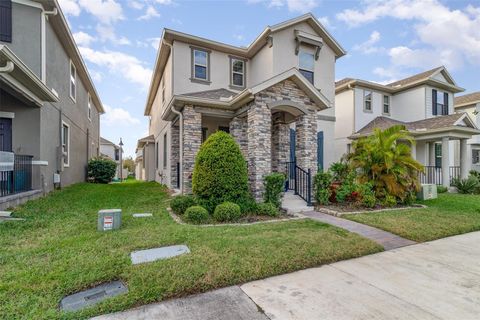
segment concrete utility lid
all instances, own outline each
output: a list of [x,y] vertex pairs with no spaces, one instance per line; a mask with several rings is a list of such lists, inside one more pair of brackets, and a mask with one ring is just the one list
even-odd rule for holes
[[156,261],[157,260],[161,260],[171,258],[180,255],[185,254],[190,252],[189,248],[184,245],[176,245],[172,246],[150,249],[131,252],[131,256],[132,264],[137,264]]
[[152,217],[152,213],[136,213],[134,214],[133,215],[134,218],[148,217]]
[[0,211],[0,217],[10,217],[12,212],[8,211]]
[[106,283],[84,291],[79,292],[69,296],[64,297],[60,303],[60,309],[64,311],[76,311],[98,303],[109,298],[125,293],[128,291],[127,287],[120,281],[115,281]]

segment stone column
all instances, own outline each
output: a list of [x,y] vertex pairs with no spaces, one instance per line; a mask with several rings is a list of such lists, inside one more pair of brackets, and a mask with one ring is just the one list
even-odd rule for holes
[[415,142],[412,142],[410,146],[411,150],[411,154],[412,158],[418,161],[417,158],[417,146]]
[[177,164],[180,160],[180,144],[179,146],[180,141],[179,126],[171,126],[171,132],[170,139],[171,137],[170,146],[171,153],[170,160],[170,188],[177,188],[179,183],[178,178],[178,172]]
[[234,137],[235,141],[239,144],[241,151],[246,160],[247,158],[248,160],[248,145],[247,128],[248,126],[246,117],[242,118],[238,117],[234,117],[230,123],[229,126],[230,130],[230,134]]
[[442,140],[442,181],[443,186],[448,187],[450,187],[450,169],[449,148],[449,137],[443,137]]
[[286,163],[289,159],[290,145],[290,138],[289,127],[285,120],[285,113],[278,113],[273,117],[272,132],[272,172],[286,172]]
[[468,178],[469,172],[471,168],[470,169],[471,160],[471,156],[469,156],[468,148],[469,150],[469,148],[467,144],[467,139],[460,139],[460,168],[461,178],[463,179]]
[[255,100],[251,103],[247,114],[248,120],[248,154],[249,172],[250,188],[254,197],[258,202],[262,199],[264,190],[263,181],[264,176],[271,173],[271,112],[270,110],[260,97],[255,97]]
[[434,143],[433,141],[428,143],[429,149],[429,166],[435,166],[435,141]]
[[311,113],[303,115],[298,118],[296,122],[296,153],[297,165],[301,168],[305,170],[311,169],[313,174],[317,171],[317,130],[316,113],[312,111]]
[[202,123],[201,113],[196,112],[192,105],[186,105],[183,110],[183,171],[183,193],[188,194],[192,192],[192,177],[195,160],[196,155],[200,147],[202,138]]

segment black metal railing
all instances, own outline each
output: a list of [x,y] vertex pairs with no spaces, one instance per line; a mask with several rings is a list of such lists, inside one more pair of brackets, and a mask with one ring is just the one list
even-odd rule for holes
[[286,185],[286,190],[294,190],[294,193],[299,196],[307,202],[307,206],[312,206],[312,175],[310,169],[305,170],[297,166],[295,162],[286,162],[286,174],[287,178]]
[[181,188],[180,187],[180,162],[177,162],[176,167],[176,179],[177,189]]
[[32,162],[33,156],[25,155],[19,155],[15,154],[14,159],[14,166],[13,171],[0,171],[0,197],[2,197],[13,194],[32,190]]
[[[425,172],[419,174],[420,183],[425,184],[432,184],[443,185],[443,176],[441,167],[433,166],[425,166]],[[454,178],[460,178],[461,173],[460,166],[449,166],[450,180],[450,184],[452,184]]]

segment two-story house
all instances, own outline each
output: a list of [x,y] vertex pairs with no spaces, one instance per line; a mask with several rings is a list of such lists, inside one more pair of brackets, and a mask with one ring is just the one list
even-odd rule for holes
[[[120,146],[102,137],[100,137],[100,144],[99,142],[100,150],[100,156],[108,158],[114,161],[117,165],[115,174],[114,179],[115,180],[119,179],[121,175],[120,167],[121,165],[121,156],[122,150]],[[124,178],[128,177],[126,175],[122,177]]]
[[333,152],[323,150],[333,150],[335,116],[334,109],[335,89],[334,84],[336,59],[345,55],[345,51],[313,15],[306,14],[299,17],[268,27],[247,47],[238,47],[168,29],[163,31],[144,114],[150,118],[149,134],[153,136],[155,147],[156,180],[186,192],[191,192],[191,178],[196,154],[201,144],[209,135],[218,130],[230,132],[239,144],[248,164],[251,192],[260,199],[263,188],[263,177],[273,171],[286,171],[289,162],[306,171],[328,166],[335,158]]
[[[480,128],[480,92],[472,92],[474,93],[467,94],[460,96],[455,97],[454,101],[455,107],[455,111],[461,113],[466,112],[474,121],[477,127]],[[473,169],[480,172],[480,135],[475,135],[471,139],[467,140],[471,150],[472,168]]]
[[56,186],[64,186],[85,180],[87,160],[99,153],[99,138],[100,114],[104,112],[101,102],[58,4],[56,0],[1,0],[0,6],[0,209],[17,204],[27,199],[50,191]]
[[458,86],[444,67],[439,67],[386,85],[363,80],[348,78],[336,82],[335,114],[338,124],[335,129],[335,141],[336,155],[340,156],[350,151],[352,140],[371,134],[375,128],[385,129],[397,124],[403,124],[414,138],[416,142],[412,147],[412,155],[426,167],[426,173],[420,177],[422,183],[434,183],[449,186],[452,177],[466,177],[470,169],[469,152],[467,141],[474,135],[479,133],[478,127],[466,113],[454,113],[454,95],[465,90]]

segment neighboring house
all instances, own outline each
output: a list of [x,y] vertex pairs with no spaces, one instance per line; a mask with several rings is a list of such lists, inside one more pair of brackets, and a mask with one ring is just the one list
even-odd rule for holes
[[[466,112],[474,121],[480,129],[480,91],[456,97],[454,101],[455,109],[456,112]],[[480,172],[480,135],[475,135],[472,139],[468,140],[471,150],[472,162],[472,168]]]
[[314,172],[319,168],[328,167],[336,158],[333,149],[335,118],[334,106],[335,92],[334,84],[336,59],[345,55],[345,51],[311,13],[268,27],[247,47],[238,47],[167,29],[163,31],[144,114],[150,118],[149,133],[153,139],[155,180],[191,193],[191,181],[195,158],[202,141],[217,130],[225,130],[234,136],[247,160],[251,191],[257,199],[261,198],[263,190],[263,177],[273,171],[284,171],[295,166],[288,162],[294,162],[299,171]]
[[[64,186],[85,180],[87,160],[99,153],[99,130],[100,114],[104,112],[103,107],[57,1],[3,0],[0,5],[0,151],[4,166],[0,174],[0,208],[17,204],[29,198],[52,190],[56,186]],[[9,165],[14,161],[14,171],[9,171]]]
[[[114,179],[119,179],[120,175],[120,167],[121,147],[106,139],[102,137],[100,137],[100,155],[108,158],[116,162],[117,166],[115,174]],[[125,177],[122,178],[126,178],[126,175]]]
[[[156,177],[156,167],[158,167],[154,161],[158,161],[158,156],[156,159],[155,155],[156,147],[155,140],[153,134],[138,140],[136,151],[135,168],[135,175],[137,180],[150,181],[155,181]],[[159,183],[165,183],[160,178]]]
[[347,78],[336,82],[336,90],[335,107],[337,123],[335,134],[336,153],[338,156],[350,152],[352,140],[372,133],[374,128],[385,129],[396,124],[405,125],[415,139],[416,144],[412,146],[413,157],[426,166],[426,174],[421,176],[421,182],[441,184],[449,186],[452,177],[466,177],[471,167],[467,141],[480,132],[474,121],[465,113],[454,113],[454,95],[465,90],[458,86],[444,67],[439,67],[386,85],[363,80]]

